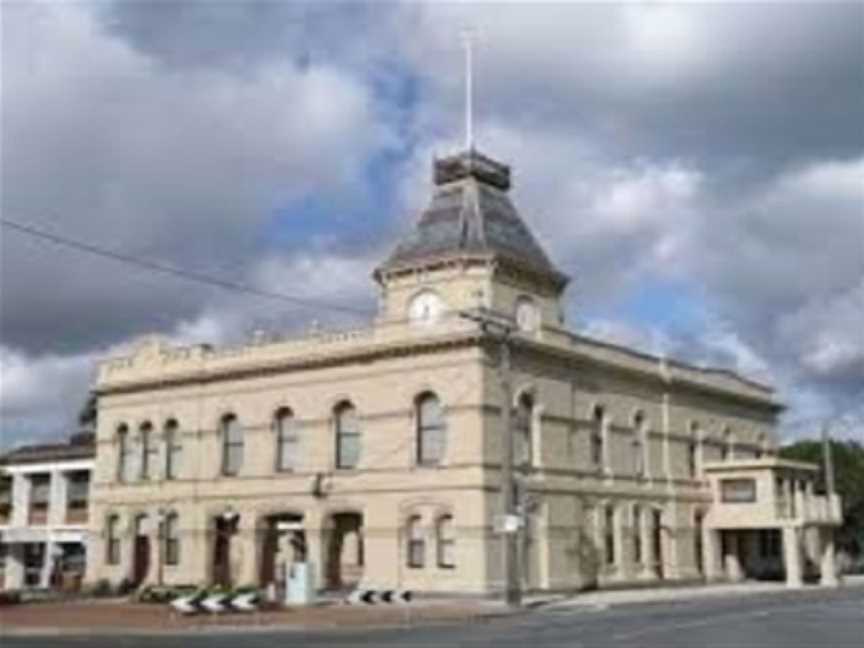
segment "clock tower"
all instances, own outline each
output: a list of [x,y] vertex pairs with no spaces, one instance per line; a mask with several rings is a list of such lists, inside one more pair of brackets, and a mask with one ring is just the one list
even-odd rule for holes
[[564,320],[560,300],[569,278],[555,268],[519,215],[509,196],[511,184],[510,168],[470,148],[465,152],[435,161],[433,170],[434,188],[430,204],[422,213],[415,227],[375,271],[374,278],[381,288],[379,319],[383,321],[408,320],[420,326],[432,325],[446,312],[481,306],[513,319],[525,332],[538,331],[544,326],[560,326]]

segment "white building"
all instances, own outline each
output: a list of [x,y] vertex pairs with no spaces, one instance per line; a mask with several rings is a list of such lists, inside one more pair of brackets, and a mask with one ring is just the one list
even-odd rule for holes
[[20,447],[0,456],[0,589],[54,588],[73,589],[79,587],[85,569],[90,485],[95,456],[92,434],[80,434],[72,437],[68,443],[43,444]]

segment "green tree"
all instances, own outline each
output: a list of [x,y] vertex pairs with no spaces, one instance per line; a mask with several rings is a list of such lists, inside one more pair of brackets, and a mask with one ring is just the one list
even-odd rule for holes
[[[831,440],[834,467],[836,490],[842,499],[844,521],[838,536],[838,544],[855,554],[864,552],[864,446],[858,441],[841,441]],[[803,461],[823,465],[823,446],[821,440],[803,440],[781,448],[780,456],[787,459]],[[824,470],[821,470],[816,485],[817,492],[825,492]]]

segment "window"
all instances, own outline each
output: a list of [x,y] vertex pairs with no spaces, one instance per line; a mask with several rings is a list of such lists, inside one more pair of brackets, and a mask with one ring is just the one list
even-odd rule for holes
[[34,475],[30,478],[31,488],[29,515],[29,524],[46,524],[47,521],[50,498],[51,478],[49,474]]
[[179,515],[175,512],[171,512],[165,518],[163,523],[164,525],[163,531],[164,537],[164,560],[166,565],[178,565],[180,560],[179,521]]
[[605,555],[607,565],[613,565],[616,563],[615,540],[615,507],[609,504],[605,509],[604,537],[605,539]]
[[450,514],[439,516],[436,526],[437,556],[437,562],[439,567],[444,568],[455,568],[455,532],[453,526],[453,518]]
[[701,511],[697,511],[694,515],[694,555],[696,568],[699,574],[704,574],[703,542],[704,516]]
[[335,411],[336,443],[336,467],[342,469],[356,468],[359,458],[361,449],[361,436],[356,409],[348,402],[338,405]]
[[115,515],[108,516],[106,527],[106,562],[110,565],[118,565],[120,562],[120,521],[119,516]]
[[155,465],[157,448],[153,438],[153,433],[152,426],[149,422],[145,422],[140,428],[141,463],[140,464],[140,475],[141,479],[149,479],[151,475],[151,471]]
[[166,479],[176,479],[180,472],[183,446],[178,423],[172,419],[167,422],[165,426],[164,436],[165,444],[165,475]]
[[533,460],[532,435],[532,424],[534,412],[534,404],[532,396],[526,393],[519,398],[517,410],[516,414],[514,446],[514,464],[518,467],[532,466]]
[[276,467],[277,471],[291,471],[296,468],[297,456],[298,438],[296,432],[295,420],[290,409],[282,408],[277,412],[274,422],[274,429],[276,437]]
[[721,491],[721,500],[725,503],[751,503],[756,501],[756,483],[754,479],[724,479],[720,481]]
[[701,431],[698,423],[694,422],[690,424],[690,433],[691,437],[688,443],[687,451],[688,455],[688,475],[692,478],[696,478],[699,474],[699,445],[701,441]]
[[230,476],[239,474],[243,463],[244,451],[244,445],[243,432],[239,422],[236,416],[232,414],[227,414],[222,420],[223,456],[223,474]]
[[643,560],[642,541],[642,509],[637,505],[633,507],[632,535],[633,543],[633,559],[636,564],[640,564]]
[[90,479],[90,475],[89,471],[83,470],[69,473],[67,480],[67,502],[66,523],[78,523],[86,521],[89,493]]
[[125,424],[118,427],[117,434],[117,455],[118,459],[117,468],[117,479],[122,482],[128,480],[130,476],[131,451],[128,428]]
[[645,454],[646,450],[645,439],[645,424],[643,412],[637,412],[634,417],[633,428],[634,433],[632,447],[634,466],[634,474],[638,477],[644,477],[646,472],[646,461]]
[[422,518],[418,514],[409,518],[407,526],[407,565],[411,568],[421,568],[424,566],[425,554],[425,542],[422,525]]
[[598,406],[594,408],[590,442],[590,451],[592,464],[596,467],[601,467],[604,462],[604,444],[605,422],[605,413],[602,406]]
[[439,465],[443,459],[446,429],[442,408],[439,400],[434,394],[428,393],[419,397],[416,404],[417,446],[417,463],[424,465]]

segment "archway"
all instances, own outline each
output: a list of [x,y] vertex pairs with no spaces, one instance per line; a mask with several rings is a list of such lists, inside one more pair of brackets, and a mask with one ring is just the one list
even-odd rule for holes
[[355,587],[363,578],[364,559],[363,520],[362,514],[354,512],[340,512],[332,515],[330,519],[327,550],[326,581],[328,589],[345,589]]
[[304,562],[307,558],[307,545],[302,514],[285,512],[269,515],[263,519],[261,531],[261,544],[260,583],[264,588],[274,583],[278,587],[284,587],[286,565],[298,562]]
[[133,524],[133,561],[131,578],[132,582],[136,587],[143,583],[149,570],[150,562],[150,539],[147,533],[147,514],[140,514],[135,517]]
[[231,549],[232,539],[237,530],[239,515],[235,513],[224,513],[213,518],[213,530],[214,528],[212,563],[212,580],[215,585],[219,585],[226,588],[232,586],[231,559]]

